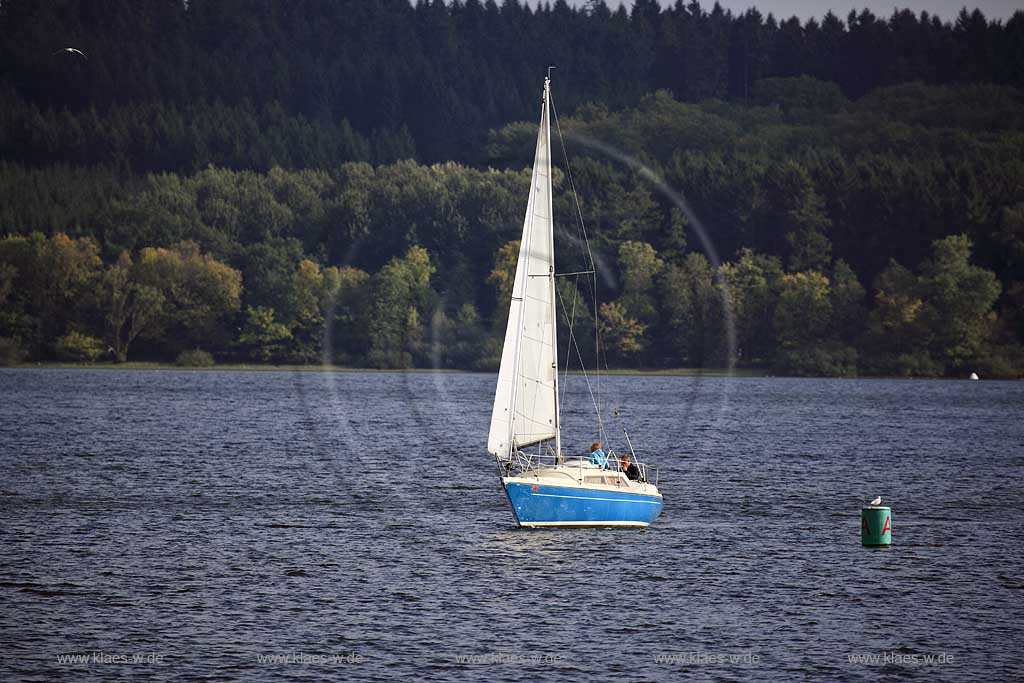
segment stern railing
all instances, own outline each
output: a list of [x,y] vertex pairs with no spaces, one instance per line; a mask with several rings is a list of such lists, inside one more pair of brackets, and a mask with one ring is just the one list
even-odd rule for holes
[[[565,463],[565,455],[558,456],[549,445],[543,452],[531,453],[520,450],[516,450],[504,459],[498,458],[499,469],[502,476],[508,476],[514,471],[525,474],[543,468],[551,468]],[[657,486],[659,475],[659,468],[643,462],[633,461],[640,473],[639,481],[643,483],[650,483]],[[609,449],[607,456],[609,465],[607,471],[620,472],[624,471],[623,464],[624,460],[617,455],[614,450]],[[590,454],[584,454],[579,456],[580,477],[582,478],[583,463],[588,460]]]

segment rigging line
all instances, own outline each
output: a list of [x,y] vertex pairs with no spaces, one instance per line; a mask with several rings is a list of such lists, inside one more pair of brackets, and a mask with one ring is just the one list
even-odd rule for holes
[[[612,412],[620,430],[623,434],[627,434],[624,421],[620,414],[620,409],[613,407]],[[629,446],[631,453],[632,451],[635,456],[635,452],[633,450],[631,442]],[[628,435],[627,438],[628,441]]]
[[[564,370],[563,375],[563,379],[561,387],[562,399],[562,403],[564,404],[565,393],[567,384],[569,363],[574,335],[573,331],[576,311],[576,306],[579,294],[578,286],[574,288],[574,293],[572,309],[572,314],[568,329],[569,331],[569,344],[567,344],[566,360],[563,366]],[[556,287],[556,296],[561,296]],[[578,284],[578,275],[575,280]],[[564,310],[564,302],[562,305]]]
[[592,271],[596,271],[596,267],[589,241],[582,212],[569,163],[562,133],[560,128],[560,124],[553,98],[550,98],[551,113],[553,114],[566,168],[566,172],[570,183],[570,187],[572,192],[578,220],[584,239],[584,243],[589,262],[589,266]]
[[[583,274],[591,274],[595,272],[591,270],[587,270],[585,271],[579,271],[564,273],[555,273],[554,276],[555,278],[571,276]],[[534,278],[547,278],[552,277],[552,273],[545,273],[543,274],[531,274],[527,277]]]
[[[569,180],[578,219],[578,226],[582,231],[583,243],[586,247],[586,253],[589,260],[589,268],[593,273],[593,281],[591,285],[591,292],[594,303],[594,323],[597,397],[594,401],[598,412],[599,426],[601,422],[601,410],[600,351],[603,347],[600,343],[600,327],[597,285],[596,264],[594,260],[587,233],[583,216],[570,166],[557,112],[553,99],[549,92],[548,97],[551,113],[553,114],[566,168],[566,173]],[[607,360],[605,364],[607,370]]]
[[[578,359],[581,365],[581,372],[583,375],[597,416],[599,437],[601,439],[607,438],[599,406],[590,382],[589,375],[586,370],[581,351],[576,340],[572,327],[570,326],[569,331],[570,349],[575,348]],[[568,317],[567,315],[564,301],[556,289],[556,293],[564,316]],[[568,368],[568,360],[566,363],[566,373]],[[567,359],[569,354],[567,348]]]
[[602,346],[599,351],[594,354],[598,356],[598,367],[600,367],[600,360],[603,355],[604,358],[605,371],[611,372],[607,362],[607,355],[605,347]]

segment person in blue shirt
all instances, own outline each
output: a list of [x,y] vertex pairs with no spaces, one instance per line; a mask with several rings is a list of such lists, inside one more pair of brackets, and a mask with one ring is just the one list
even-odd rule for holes
[[589,461],[594,464],[598,465],[603,469],[607,469],[608,465],[608,460],[606,455],[601,448],[600,442],[594,442],[592,445]]

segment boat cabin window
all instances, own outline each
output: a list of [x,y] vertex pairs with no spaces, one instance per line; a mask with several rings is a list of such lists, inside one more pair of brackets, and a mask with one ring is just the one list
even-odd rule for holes
[[629,485],[624,482],[620,476],[616,475],[596,475],[592,476],[584,476],[584,483],[589,484],[600,484],[614,486]]

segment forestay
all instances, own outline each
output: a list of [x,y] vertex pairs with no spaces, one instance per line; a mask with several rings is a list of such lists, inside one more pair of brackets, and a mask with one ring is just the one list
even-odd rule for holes
[[531,186],[514,281],[488,441],[488,451],[496,456],[508,455],[513,448],[520,448],[549,439],[558,439],[558,422],[554,274],[549,109],[549,85],[546,80]]

